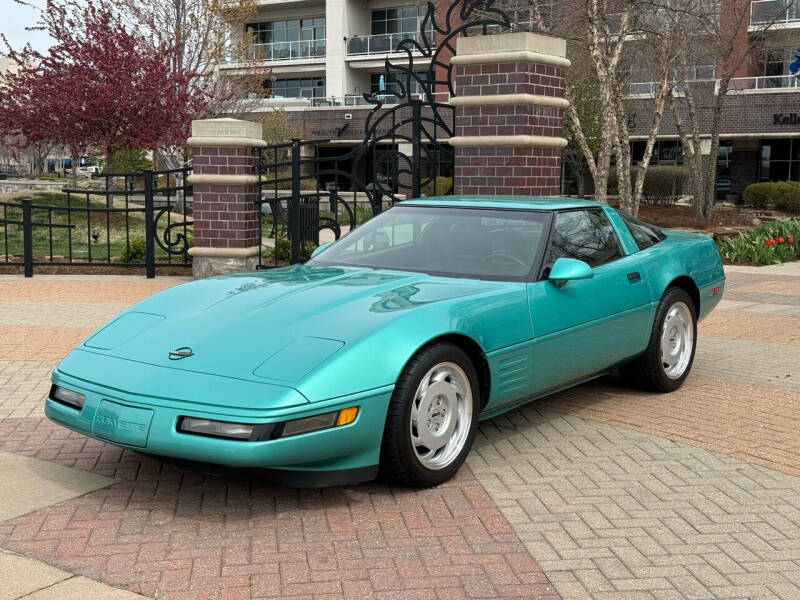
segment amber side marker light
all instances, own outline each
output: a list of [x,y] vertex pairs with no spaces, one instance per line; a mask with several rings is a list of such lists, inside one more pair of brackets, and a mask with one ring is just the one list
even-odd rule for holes
[[336,426],[341,426],[349,424],[355,421],[358,413],[358,407],[349,407],[351,408],[342,409],[339,413],[336,424]]
[[337,427],[347,425],[355,421],[358,413],[358,407],[349,407],[341,410],[289,421],[285,422],[282,426],[277,429],[274,437],[286,437],[328,429]]

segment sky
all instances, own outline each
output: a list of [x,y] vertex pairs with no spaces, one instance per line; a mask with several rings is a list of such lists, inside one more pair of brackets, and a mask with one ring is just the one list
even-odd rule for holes
[[[38,21],[39,11],[32,7],[20,5],[12,0],[0,0],[0,33],[4,34],[13,48],[20,49],[25,43],[30,42],[35,48],[43,52],[50,46],[50,38],[42,31],[26,31],[25,27],[33,25]],[[39,7],[44,6],[45,0],[25,0],[28,4]],[[5,52],[4,44],[0,49],[0,54]]]

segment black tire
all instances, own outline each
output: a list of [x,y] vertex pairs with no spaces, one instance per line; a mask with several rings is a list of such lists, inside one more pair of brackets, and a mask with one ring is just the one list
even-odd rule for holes
[[[471,448],[477,428],[479,405],[479,386],[475,368],[466,353],[457,346],[450,343],[437,343],[423,349],[408,362],[397,381],[389,406],[382,443],[380,467],[381,476],[393,483],[414,487],[429,487],[438,485],[450,479],[462,465]],[[454,459],[445,466],[433,469],[425,465],[418,456],[411,435],[411,419],[412,405],[422,380],[433,368],[445,363],[452,363],[458,366],[467,377],[471,394],[471,415],[463,446]]]
[[[697,318],[694,302],[687,292],[681,288],[671,287],[664,294],[657,308],[647,349],[644,353],[632,361],[622,366],[620,371],[625,380],[635,386],[648,391],[665,393],[674,391],[681,387],[691,371],[697,343]],[[688,307],[691,317],[692,343],[688,363],[679,376],[669,376],[662,359],[661,345],[664,322],[671,310],[680,303]]]

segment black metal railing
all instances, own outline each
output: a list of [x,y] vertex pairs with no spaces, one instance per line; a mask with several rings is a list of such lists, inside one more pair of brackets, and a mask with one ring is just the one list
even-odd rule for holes
[[103,189],[64,189],[61,194],[43,198],[39,201],[24,198],[19,202],[0,202],[0,247],[3,251],[0,265],[22,266],[26,277],[32,276],[36,266],[89,266],[144,267],[148,278],[155,277],[156,267],[187,267],[192,264],[188,251],[192,242],[191,229],[192,188],[185,183],[191,168],[173,170],[102,174],[96,177],[105,180]]
[[355,146],[347,147],[332,145],[329,140],[295,140],[259,149],[259,203],[262,212],[260,238],[266,250],[258,266],[272,267],[306,261],[313,248],[325,242],[336,240],[364,222],[399,201],[422,196],[445,195],[452,193],[454,150],[443,141],[452,135],[454,114],[453,106],[408,97],[403,103],[389,106],[381,103],[373,110],[365,128],[365,138]]
[[[259,172],[259,203],[260,208],[259,237],[267,251],[259,257],[259,268],[275,267],[307,260],[311,250],[322,242],[336,240],[358,225],[359,212],[366,219],[372,216],[374,196],[366,190],[343,189],[344,171],[340,173],[335,158],[320,161],[317,148],[326,140],[303,141],[297,140],[260,149]],[[328,160],[334,165],[329,168],[319,168]],[[332,175],[326,184],[325,175]]]

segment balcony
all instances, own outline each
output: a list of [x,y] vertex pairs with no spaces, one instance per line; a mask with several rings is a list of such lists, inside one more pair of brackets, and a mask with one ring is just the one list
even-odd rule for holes
[[738,92],[789,91],[800,88],[800,81],[795,75],[782,75],[780,76],[763,76],[757,77],[735,78],[730,81],[730,90]]
[[768,26],[775,29],[783,29],[796,27],[800,27],[800,3],[795,1],[775,0],[755,0],[751,3],[750,24],[750,31],[758,30]]
[[[780,76],[765,76],[738,78],[730,79],[729,90],[732,93],[765,93],[785,91],[789,92],[800,89],[800,79],[792,75],[782,75]],[[629,97],[655,97],[660,82],[629,83]],[[718,93],[720,81],[712,79],[699,79],[688,82],[692,84],[714,84],[714,95]],[[676,84],[673,91],[678,97],[684,93],[682,87]]]
[[[422,47],[426,46],[420,31],[388,34],[379,34],[364,36],[354,36],[346,40],[346,52],[348,57],[359,56],[365,57],[375,55],[383,55],[400,52],[405,53],[404,49],[399,51],[398,46],[403,40],[412,39],[416,40]],[[434,36],[433,32],[429,30],[426,34],[428,43],[433,44]]]
[[[254,111],[282,108],[289,112],[320,108],[375,108],[375,104],[367,101],[362,95],[349,94],[344,96],[314,97],[285,97],[275,96],[254,101]],[[392,106],[406,101],[388,94],[379,96],[383,105]],[[434,94],[435,101],[439,103],[448,103],[450,99],[449,91]],[[426,98],[421,94],[411,94],[411,98],[423,100]]]
[[251,44],[248,48],[245,58],[248,61],[283,61],[306,60],[324,59],[326,55],[326,40],[301,40],[301,41],[262,43]]

